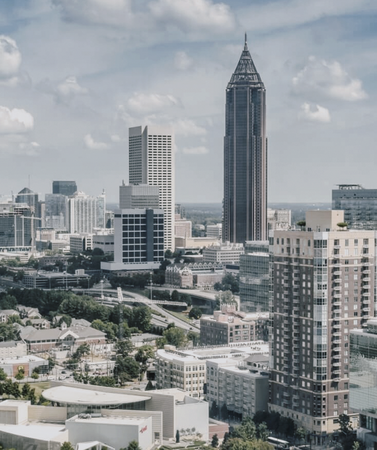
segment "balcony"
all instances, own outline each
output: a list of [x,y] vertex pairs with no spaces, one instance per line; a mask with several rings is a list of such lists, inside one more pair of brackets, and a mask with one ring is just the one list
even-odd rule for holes
[[363,306],[362,311],[367,312],[371,311],[370,310],[370,307],[364,307]]
[[339,323],[333,323],[332,326],[334,329],[341,329],[341,324]]
[[371,272],[371,270],[367,269],[365,270],[363,270],[362,273],[365,274],[370,274]]
[[362,280],[364,282],[370,282],[371,280],[372,279],[368,276],[369,277],[363,277]]
[[341,298],[342,296],[342,294],[337,292],[335,292],[331,295],[335,298]]
[[341,275],[341,271],[337,269],[335,270],[331,273],[335,276],[340,276]]

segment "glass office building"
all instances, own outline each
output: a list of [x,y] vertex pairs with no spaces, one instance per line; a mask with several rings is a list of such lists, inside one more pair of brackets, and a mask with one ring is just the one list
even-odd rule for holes
[[240,297],[240,310],[246,312],[269,312],[270,283],[269,270],[270,270],[269,257],[269,241],[249,241],[245,243],[245,254],[240,255],[240,271],[239,275]]
[[243,243],[249,240],[267,240],[267,151],[266,128],[266,90],[252,59],[245,39],[244,49],[235,71],[226,88],[226,111],[224,149],[224,169],[223,240],[235,243]]
[[360,435],[367,445],[367,449],[377,449],[377,319],[372,319],[367,322],[366,329],[353,330],[350,335],[351,349],[350,395],[350,406],[352,410],[360,413],[360,423],[361,431]]
[[364,189],[361,185],[353,184],[342,185],[338,185],[338,189],[332,191],[332,209],[340,210],[344,210],[344,218],[349,228],[356,229],[377,229],[377,189]]

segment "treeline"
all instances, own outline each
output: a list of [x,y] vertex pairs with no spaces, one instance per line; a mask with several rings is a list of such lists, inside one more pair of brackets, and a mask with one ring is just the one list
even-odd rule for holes
[[[136,274],[124,276],[111,276],[109,280],[112,288],[115,289],[119,287],[124,288],[136,288],[143,289],[147,286],[150,285],[151,277],[149,273],[139,273],[141,274]],[[152,281],[153,285],[157,285],[162,286],[165,282],[165,270],[155,270],[152,275]]]

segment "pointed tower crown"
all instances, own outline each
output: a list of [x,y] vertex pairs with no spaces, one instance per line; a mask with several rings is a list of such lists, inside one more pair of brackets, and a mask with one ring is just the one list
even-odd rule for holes
[[247,43],[247,35],[245,32],[245,38],[244,49],[242,53],[236,68],[229,82],[227,87],[230,88],[236,85],[246,85],[251,84],[255,87],[259,87],[264,88],[264,85],[258,72],[255,66],[249,51]]

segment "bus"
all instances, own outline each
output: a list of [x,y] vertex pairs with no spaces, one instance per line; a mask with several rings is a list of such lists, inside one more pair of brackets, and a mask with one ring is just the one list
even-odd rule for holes
[[284,440],[279,439],[274,437],[268,437],[267,442],[274,446],[276,449],[283,450],[289,450],[289,442]]

